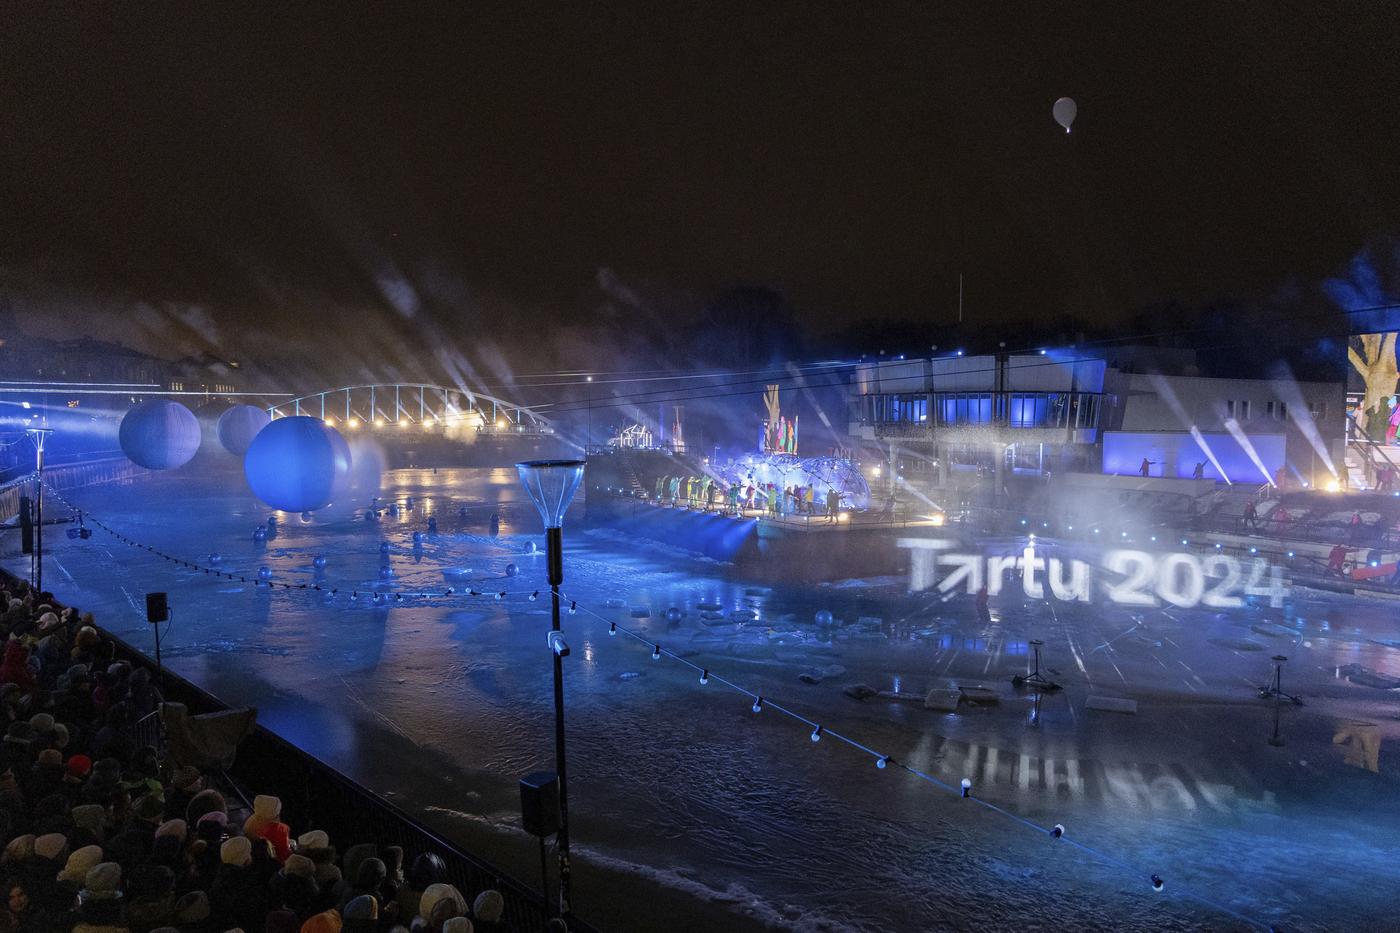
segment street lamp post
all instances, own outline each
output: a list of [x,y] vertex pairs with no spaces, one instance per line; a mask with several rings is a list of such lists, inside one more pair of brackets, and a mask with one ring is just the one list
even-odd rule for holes
[[42,593],[43,553],[42,531],[43,523],[43,481],[45,442],[52,429],[46,428],[29,428],[29,432],[33,438],[36,450],[35,518],[36,569],[35,590]]
[[580,460],[543,460],[516,463],[519,477],[528,495],[537,508],[545,526],[548,576],[552,602],[552,629],[547,640],[552,653],[555,718],[556,770],[558,779],[559,811],[558,856],[560,877],[559,888],[559,913],[567,918],[571,912],[569,844],[562,659],[568,650],[561,633],[559,585],[563,582],[562,555],[562,522],[564,515],[582,480],[586,463]]

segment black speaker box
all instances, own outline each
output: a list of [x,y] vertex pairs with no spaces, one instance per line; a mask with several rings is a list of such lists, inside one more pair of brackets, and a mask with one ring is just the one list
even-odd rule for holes
[[537,772],[528,775],[520,780],[521,809],[523,826],[526,832],[541,838],[556,834],[559,828],[559,799],[557,775],[553,772]]
[[152,592],[146,594],[147,623],[156,624],[169,621],[169,611],[166,592]]

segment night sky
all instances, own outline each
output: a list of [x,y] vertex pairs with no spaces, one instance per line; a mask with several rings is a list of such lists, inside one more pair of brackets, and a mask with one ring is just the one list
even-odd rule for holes
[[[605,4],[396,4],[231,10],[222,4],[5,4],[0,42],[0,283],[30,329],[82,329],[136,343],[219,347],[231,353],[317,346],[333,330],[347,353],[411,358],[421,343],[487,337],[516,368],[526,368],[543,322],[587,330],[667,327],[694,320],[715,293],[740,284],[780,290],[807,334],[836,332],[854,318],[955,321],[958,271],[965,273],[968,317],[1002,320],[1071,315],[1097,325],[1125,324],[1147,306],[1264,299],[1290,289],[1308,294],[1362,248],[1395,232],[1400,192],[1399,6],[1386,2],[1063,4],[646,4],[619,0]],[[1050,119],[1058,96],[1076,97],[1080,116],[1068,137]]]

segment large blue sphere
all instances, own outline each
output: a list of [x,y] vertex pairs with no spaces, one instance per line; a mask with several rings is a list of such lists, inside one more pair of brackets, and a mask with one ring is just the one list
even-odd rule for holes
[[216,431],[221,445],[229,452],[239,457],[245,454],[254,438],[270,421],[269,414],[264,410],[250,405],[240,404],[227,409],[219,418],[216,425]]
[[181,466],[190,460],[199,448],[201,434],[198,420],[185,406],[167,399],[153,399],[139,403],[127,411],[120,424],[119,441],[121,448],[131,461],[142,467],[154,470],[170,469]]
[[348,449],[336,431],[317,418],[306,416],[294,416],[274,420],[255,436],[245,456],[244,467],[249,486],[257,497],[271,507],[290,512],[311,511],[325,506],[331,499],[333,490],[349,470]]

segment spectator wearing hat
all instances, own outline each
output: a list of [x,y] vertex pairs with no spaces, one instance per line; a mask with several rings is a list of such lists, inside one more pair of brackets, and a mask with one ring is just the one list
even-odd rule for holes
[[[211,904],[207,894],[202,890],[192,890],[181,896],[175,903],[175,924],[182,933],[210,933],[213,929]],[[220,930],[226,929],[220,926]]]
[[416,857],[408,873],[407,880],[398,892],[399,916],[409,921],[420,914],[420,900],[425,890],[433,884],[444,882],[447,876],[446,866],[441,857],[434,853],[428,852]]
[[167,925],[173,921],[175,916],[175,875],[169,868],[147,864],[139,867],[131,874],[129,888],[130,897],[126,913],[126,922],[132,933],[148,933],[155,928]]
[[377,933],[379,914],[377,900],[371,895],[359,895],[348,901],[342,912],[342,933]]
[[474,918],[474,925],[479,933],[505,929],[501,922],[505,905],[503,896],[496,890],[485,890],[478,895],[473,903],[472,913]]
[[239,835],[226,840],[220,848],[221,863],[209,892],[210,905],[215,919],[230,926],[239,926],[246,930],[256,929],[267,913],[265,887],[259,883],[253,869],[253,845],[246,837]]
[[103,862],[90,869],[86,874],[84,886],[79,893],[78,919],[73,928],[73,933],[130,933],[122,918],[123,906],[121,887],[122,875],[121,866],[112,862]]
[[65,866],[56,876],[56,881],[70,883],[75,890],[85,882],[88,871],[103,862],[103,850],[98,845],[89,845],[71,852],[68,856]]
[[186,816],[190,804],[194,798],[203,788],[203,778],[199,770],[191,766],[183,765],[175,770],[165,796],[167,813],[180,816]]

